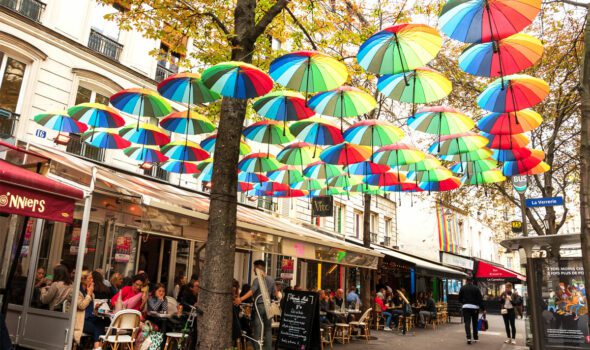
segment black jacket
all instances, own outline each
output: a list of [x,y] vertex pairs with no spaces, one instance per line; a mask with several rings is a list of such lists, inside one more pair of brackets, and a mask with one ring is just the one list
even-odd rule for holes
[[459,295],[459,301],[463,304],[471,304],[479,306],[483,310],[484,308],[483,299],[480,291],[478,287],[470,283],[463,285],[460,290]]

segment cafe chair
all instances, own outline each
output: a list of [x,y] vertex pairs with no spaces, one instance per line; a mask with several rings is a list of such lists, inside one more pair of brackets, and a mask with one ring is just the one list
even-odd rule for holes
[[376,330],[383,330],[385,327],[385,319],[383,316],[381,311],[380,310],[376,310],[373,312],[374,328]]
[[327,347],[331,350],[333,349],[333,336],[332,329],[329,325],[325,327],[320,329],[321,331],[321,350],[324,350],[326,346]]
[[103,343],[103,348],[107,348],[107,344],[114,350],[122,349],[125,347],[130,350],[133,350],[137,338],[141,318],[141,314],[138,310],[126,309],[116,312],[105,334],[106,335],[99,336]]
[[349,343],[350,341],[350,328],[349,324],[345,323],[336,323],[335,326],[334,336],[334,340],[336,340],[342,343],[343,344]]
[[406,315],[400,315],[399,318],[398,325],[398,329],[399,331],[403,331],[404,324],[405,322],[406,332],[407,332],[414,328],[415,326],[416,319],[414,315],[415,314],[410,314]]
[[362,315],[359,319],[358,321],[353,321],[349,322],[350,329],[351,333],[356,330],[358,331],[358,337],[362,336],[363,337],[368,341],[370,336],[369,325],[369,320],[368,320],[372,311],[372,308],[368,308]]
[[179,349],[182,343],[183,342],[188,340],[189,333],[193,330],[194,321],[197,315],[197,310],[195,307],[191,307],[191,310],[185,323],[183,330],[180,332],[167,332],[165,336],[166,336],[166,342],[165,340],[164,350],[167,350],[172,343],[175,343]]

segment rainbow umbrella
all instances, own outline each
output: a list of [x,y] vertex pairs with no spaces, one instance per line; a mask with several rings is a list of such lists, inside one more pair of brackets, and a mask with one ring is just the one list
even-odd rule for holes
[[434,102],[444,98],[449,95],[452,89],[452,85],[450,81],[439,72],[427,67],[420,67],[408,72],[404,72],[392,75],[384,75],[378,78],[377,87],[380,92],[387,97],[399,101],[412,104],[412,114],[414,114],[415,104],[421,104]]
[[294,139],[293,135],[285,129],[282,123],[272,120],[261,120],[244,128],[242,134],[246,138],[258,142],[268,144],[268,148],[272,144],[282,144],[290,142]]
[[460,163],[456,163],[451,166],[450,170],[454,173],[475,173],[480,172],[497,169],[499,164],[496,160],[490,159],[482,159],[480,160],[467,161]]
[[317,197],[330,196],[348,194],[348,193],[349,192],[342,188],[334,187],[330,187],[328,188],[326,187],[321,189],[309,191],[309,196],[312,197]]
[[338,165],[348,165],[365,161],[370,157],[371,151],[369,147],[351,144],[347,142],[343,142],[343,143],[329,147],[322,151],[319,158],[326,163]]
[[313,156],[315,159],[315,155],[318,145],[334,145],[342,143],[344,139],[340,130],[332,123],[324,119],[317,117],[314,117],[293,123],[289,128],[291,132],[297,139],[314,145],[314,152]]
[[384,186],[380,188],[386,192],[419,192],[423,191],[419,186],[412,182],[402,182],[402,183],[388,186]]
[[169,143],[170,139],[161,128],[157,127],[157,126],[145,123],[138,123],[136,124],[130,124],[125,126],[119,130],[119,135],[125,139],[136,144],[157,146],[155,145],[163,145]]
[[281,198],[287,198],[304,197],[308,195],[308,192],[306,191],[294,189],[286,189],[288,190],[280,191],[275,191],[272,193],[272,197]]
[[191,174],[200,173],[200,170],[197,168],[197,164],[192,162],[180,161],[173,160],[169,160],[159,166],[163,169],[168,172],[183,174]]
[[522,174],[520,175],[537,175],[548,171],[552,168],[545,162],[543,161],[540,163],[532,169],[529,170]]
[[310,51],[300,51],[284,55],[272,61],[270,65],[270,75],[274,81],[283,86],[293,90],[304,92],[305,94],[331,90],[343,85],[347,81],[348,73],[346,67],[343,63],[327,55],[318,52]]
[[364,176],[366,175],[383,173],[388,172],[391,168],[387,165],[378,164],[368,161],[365,161],[357,163],[348,165],[345,170],[348,173],[352,175],[360,175]]
[[304,190],[305,191],[318,190],[324,187],[318,180],[309,178],[304,178],[304,180],[296,183],[292,183],[290,186],[294,189]]
[[219,94],[213,91],[209,90],[203,82],[200,75],[198,73],[186,72],[171,75],[160,82],[157,87],[158,92],[164,97],[168,99],[176,102],[188,104],[190,109],[190,105],[213,102],[221,98]]
[[400,140],[404,135],[403,131],[399,128],[387,122],[374,119],[369,119],[358,122],[349,127],[344,134],[344,139],[348,142],[354,144],[373,147],[374,145],[379,147],[393,144]]
[[408,180],[419,182],[436,182],[445,180],[453,176],[452,172],[448,169],[441,166],[430,170],[409,172],[407,175]]
[[419,161],[413,163],[409,163],[405,165],[401,165],[397,166],[398,169],[406,171],[425,171],[433,169],[437,167],[441,166],[441,161],[432,155],[422,153],[424,158]]
[[247,192],[253,189],[254,187],[255,186],[251,183],[243,182],[238,182],[238,187],[237,191],[240,192]]
[[277,155],[277,160],[283,164],[296,165],[305,165],[310,163],[314,161],[312,154],[312,150],[314,146],[309,144],[305,142],[296,142],[285,146]]
[[378,164],[387,165],[392,167],[395,166],[407,165],[417,163],[422,161],[426,158],[424,153],[406,144],[400,143],[389,145],[380,148],[375,153],[373,161]]
[[488,42],[502,39],[519,32],[532,23],[541,7],[541,0],[450,0],[443,6],[439,21],[439,28],[448,36],[459,41],[471,43]]
[[487,147],[494,149],[503,149],[503,150],[515,148],[523,148],[529,143],[529,139],[523,134],[515,134],[511,135],[509,134],[503,135],[493,134],[489,134],[482,132],[480,134],[488,139]]
[[269,181],[260,183],[254,185],[254,189],[261,191],[271,192],[280,191],[286,191],[290,189],[289,185],[275,182],[271,181]]
[[[433,107],[427,107],[420,110],[414,115],[409,118],[407,123],[412,128],[416,130],[436,135],[438,136],[438,145],[441,146],[441,139],[443,135],[457,134],[466,132],[473,128],[474,122],[467,116],[461,112],[453,108],[441,106],[437,106]],[[437,151],[440,152],[440,147]]]
[[534,156],[530,156],[525,158],[513,161],[508,161],[503,163],[502,171],[503,175],[508,176],[512,176],[517,175],[524,174],[533,169],[541,163],[544,159]]
[[98,103],[82,103],[72,107],[67,110],[68,115],[79,122],[83,123],[93,128],[118,128],[124,125],[125,121],[115,109]]
[[162,146],[162,152],[168,157],[173,160],[188,162],[196,162],[204,160],[209,158],[210,154],[206,151],[201,148],[197,143],[191,141],[185,140],[178,141],[174,141]]
[[506,180],[506,178],[500,170],[489,170],[484,172],[474,173],[467,175],[462,178],[462,183],[470,185],[480,185],[494,183],[502,182]]
[[201,77],[203,84],[209,89],[223,96],[241,99],[245,99],[252,98],[264,95],[271,91],[273,83],[269,76],[264,72],[253,65],[242,62],[229,61],[217,64],[205,70]]
[[303,171],[303,175],[308,178],[317,179],[319,180],[328,179],[332,177],[340,175],[342,172],[342,167],[337,165],[324,163],[323,161],[318,161],[308,165]]
[[212,178],[213,170],[214,162],[213,164],[213,159],[207,159],[197,164],[197,168],[199,172],[197,173],[195,177],[197,181],[206,182],[211,182]]
[[497,160],[501,162],[514,161],[526,158],[532,156],[543,159],[545,158],[545,153],[541,150],[525,148],[514,148],[512,149],[500,150],[502,149],[493,150],[492,158]]
[[82,140],[93,147],[105,149],[123,149],[131,146],[131,142],[124,139],[120,136],[116,130],[106,129],[94,129],[91,131],[85,132],[81,137]]
[[349,176],[345,174],[342,174],[331,178],[327,180],[327,185],[331,187],[338,187],[348,189],[354,185],[363,183],[362,182],[362,180],[355,176]]
[[473,44],[464,50],[459,59],[459,65],[461,69],[468,73],[476,76],[491,77],[503,76],[517,73],[535,65],[540,59],[543,53],[543,46],[540,40],[528,34],[518,33],[504,39],[487,43],[479,44]]
[[214,124],[206,117],[201,115],[194,110],[189,109],[186,111],[173,112],[161,120],[159,124],[164,129],[173,132],[186,135],[194,135],[213,132],[216,128]]
[[238,164],[238,169],[244,172],[263,173],[278,170],[281,166],[276,159],[274,155],[266,153],[254,153],[246,155]]
[[433,192],[439,192],[450,191],[459,188],[461,185],[461,179],[453,176],[453,177],[441,181],[427,182],[423,182],[419,184],[419,188],[424,191]]
[[269,179],[275,182],[288,185],[300,182],[304,180],[303,176],[301,171],[297,170],[292,166],[286,165],[278,169],[267,173]]
[[37,115],[33,118],[35,122],[49,129],[54,130],[59,132],[70,133],[82,133],[88,129],[87,125],[84,124],[75,120],[68,115],[67,111],[60,111],[56,112],[41,113]]
[[471,161],[486,159],[490,158],[493,154],[492,150],[488,149],[487,147],[483,147],[466,153],[452,154],[447,155],[439,154],[441,160],[446,161],[454,162]]
[[117,92],[110,97],[110,103],[119,110],[125,113],[137,116],[137,121],[139,124],[139,117],[150,117],[157,118],[164,117],[173,111],[169,103],[155,91],[147,89],[137,88],[132,88]]
[[368,185],[379,186],[379,187],[396,185],[406,181],[406,176],[402,173],[398,175],[392,172],[386,172],[388,173],[376,174],[368,175],[363,177],[363,183]]
[[341,118],[341,132],[343,128],[343,123],[342,118],[354,117],[368,113],[377,107],[377,101],[369,94],[357,88],[349,86],[342,86],[332,90],[319,93],[313,96],[309,101],[310,108],[318,114]]
[[159,147],[155,146],[149,146],[143,145],[141,146],[135,146],[129,147],[123,150],[123,153],[128,157],[134,160],[144,163],[157,163],[165,161],[169,159],[160,151]]
[[347,188],[348,192],[355,193],[361,193],[373,195],[380,195],[384,194],[384,191],[378,186],[367,185],[367,184],[362,183],[360,184],[355,184]]
[[536,112],[530,109],[525,109],[520,111],[505,113],[492,113],[485,116],[477,122],[477,126],[482,131],[491,134],[518,134],[530,131],[538,127],[542,122],[542,117]]
[[[200,142],[200,146],[205,150],[210,153],[214,153],[215,152],[216,134],[209,136]],[[242,140],[240,142],[240,155],[246,155],[250,153],[251,153],[251,148],[247,143]]]
[[269,181],[269,178],[265,175],[257,173],[241,172],[241,170],[238,174],[238,180],[239,182],[252,183],[258,183],[262,182]]
[[498,79],[491,83],[479,96],[477,100],[478,105],[483,109],[493,112],[498,112],[503,113],[516,111],[531,107],[541,102],[549,94],[549,85],[544,80],[527,75],[515,74]]
[[315,113],[306,106],[306,102],[304,96],[300,93],[288,91],[275,91],[261,97],[253,102],[253,108],[259,115],[272,120],[283,121],[285,128],[288,121],[296,121],[306,119],[312,117]]
[[470,132],[447,135],[442,136],[439,142],[436,142],[431,145],[428,151],[433,154],[441,154],[452,155],[463,154],[485,147],[489,141],[486,137]]
[[357,60],[360,66],[369,72],[380,75],[407,72],[425,65],[433,59],[438,53],[442,46],[442,38],[436,29],[422,24],[399,24],[387,28],[375,34],[368,39],[361,45],[357,55]]

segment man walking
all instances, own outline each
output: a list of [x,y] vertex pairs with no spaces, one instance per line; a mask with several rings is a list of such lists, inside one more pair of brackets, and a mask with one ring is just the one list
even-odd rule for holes
[[[482,295],[478,287],[473,284],[473,279],[469,279],[465,285],[460,289],[459,296],[459,300],[462,304],[462,310],[464,319],[467,344],[471,344],[478,341],[478,331],[477,327],[479,310],[482,309],[483,313],[485,314]],[[471,328],[473,328],[473,338],[472,336],[472,332]]]

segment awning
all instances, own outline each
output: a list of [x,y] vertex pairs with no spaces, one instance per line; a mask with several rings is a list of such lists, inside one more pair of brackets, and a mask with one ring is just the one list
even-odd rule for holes
[[526,277],[516,272],[503,267],[491,264],[484,261],[478,260],[476,273],[475,276],[476,279],[482,279],[494,281],[495,280],[504,280],[508,281],[512,280],[521,281],[525,281]]
[[24,169],[0,159],[0,212],[33,217],[69,223],[73,222],[73,214],[75,201],[83,198],[84,194],[81,190],[65,185],[34,172]]
[[429,275],[434,275],[446,277],[447,276],[451,277],[454,276],[467,276],[464,272],[444,266],[438,263],[406,254],[399,251],[389,249],[376,245],[371,245],[373,249],[391,257],[408,262],[415,265],[417,269],[421,269],[422,274]]

